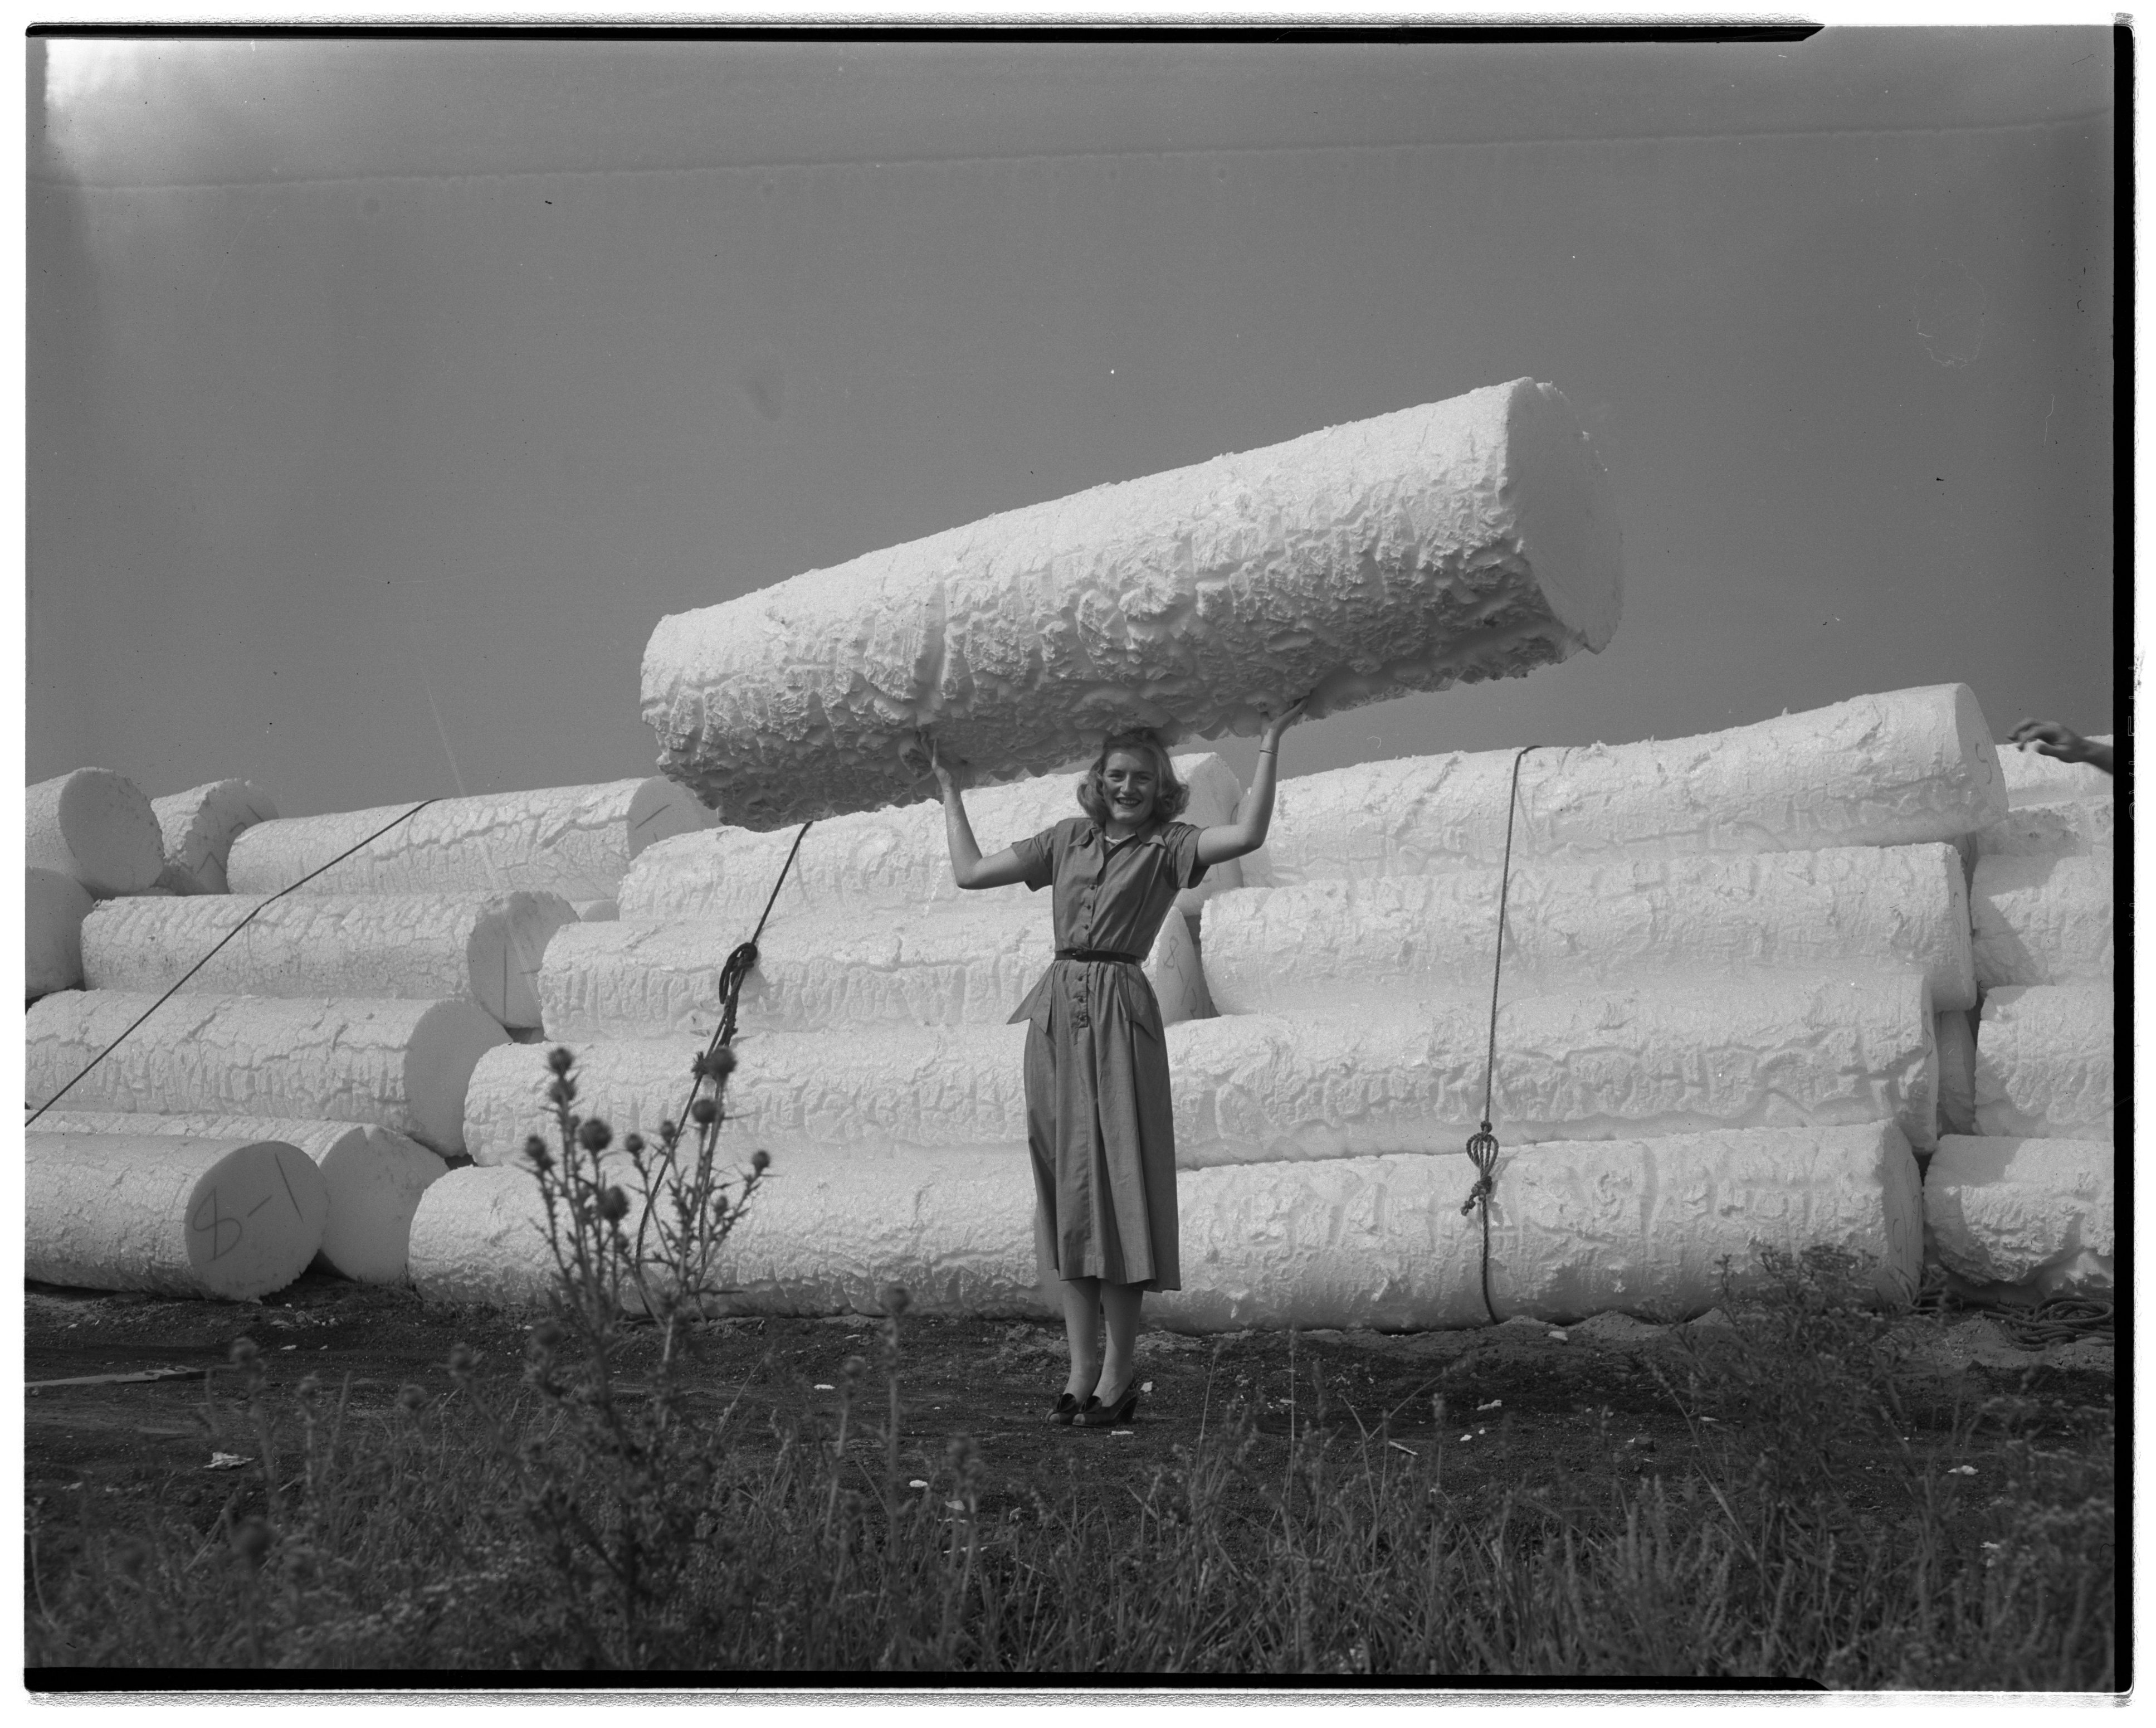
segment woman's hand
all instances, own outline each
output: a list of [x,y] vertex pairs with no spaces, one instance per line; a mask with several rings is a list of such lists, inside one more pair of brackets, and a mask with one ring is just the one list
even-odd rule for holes
[[[1310,699],[1306,694],[1277,716],[1269,719],[1260,739],[1260,748],[1268,750],[1276,750],[1284,731],[1301,717]],[[1261,715],[1265,712],[1261,705],[1259,711]]]
[[[947,799],[952,793],[964,789],[971,782],[970,766],[963,761],[947,762],[942,759],[933,735],[925,730],[916,730],[915,736],[920,757],[925,759],[927,771],[933,775]],[[909,764],[915,759],[915,750],[910,748],[906,753]]]

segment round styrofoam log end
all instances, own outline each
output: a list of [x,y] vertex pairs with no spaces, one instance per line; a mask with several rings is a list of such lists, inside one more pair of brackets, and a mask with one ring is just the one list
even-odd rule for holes
[[155,885],[165,866],[162,835],[148,800],[131,781],[110,770],[90,767],[30,788],[25,800],[28,823],[26,862],[69,874],[95,896],[107,897],[143,892]]
[[511,1041],[500,1021],[474,1002],[445,999],[429,1005],[413,1030],[403,1061],[406,1098],[415,1137],[439,1154],[453,1155],[464,1151],[464,1119],[466,1093],[475,1066],[489,1052]]
[[199,882],[203,892],[223,894],[229,892],[224,862],[235,838],[248,827],[278,816],[275,803],[262,788],[244,779],[227,779],[205,784],[151,802],[160,825],[167,861],[187,870]]
[[426,1190],[449,1173],[444,1159],[410,1139],[379,1128],[356,1126],[323,1153],[318,1162],[331,1197],[331,1209],[321,1248],[322,1260],[336,1273],[359,1283],[395,1283],[405,1279],[412,1219]]
[[1507,435],[1521,546],[1556,616],[1592,651],[1599,651],[1612,639],[1621,614],[1623,590],[1622,542],[1608,476],[1574,410],[1562,393],[1550,385],[1524,379],[1514,383],[1507,414]]
[[557,930],[578,922],[572,903],[552,892],[516,891],[490,903],[475,920],[466,944],[467,973],[473,1000],[509,1030],[534,1029],[542,1023],[537,981],[546,947]]
[[230,1299],[251,1299],[283,1288],[303,1273],[321,1247],[329,1209],[328,1187],[313,1161],[299,1148],[280,1142],[260,1142],[239,1149],[201,1178],[191,1196],[187,1221],[188,1259],[206,1290]]
[[80,988],[84,981],[81,944],[81,927],[95,904],[91,894],[74,878],[53,869],[33,867],[26,872],[26,996],[32,1000],[54,992]]
[[654,776],[644,779],[632,798],[627,818],[628,856],[632,861],[653,843],[671,836],[716,826],[719,820],[716,812],[704,805],[688,788],[667,778]]

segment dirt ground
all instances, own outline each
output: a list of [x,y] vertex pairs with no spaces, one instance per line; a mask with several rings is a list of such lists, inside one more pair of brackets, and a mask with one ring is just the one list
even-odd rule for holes
[[[983,1503],[1096,1489],[1118,1494],[1239,1401],[1255,1413],[1260,1450],[1284,1449],[1290,1432],[1375,1437],[1412,1453],[1441,1443],[1448,1488],[1514,1487],[1568,1500],[1617,1478],[1682,1473],[1700,1443],[1655,1371],[1682,1364],[1683,1330],[1609,1315],[1562,1330],[1522,1319],[1480,1330],[1399,1335],[1359,1332],[1144,1336],[1139,1417],[1127,1433],[1057,1428],[1044,1418],[1062,1377],[1060,1330],[1044,1324],[910,1318],[904,1330],[904,1455],[932,1476],[951,1434],[973,1435],[988,1466]],[[272,1299],[246,1305],[28,1288],[26,1306],[25,1494],[50,1561],[62,1560],[86,1499],[109,1525],[138,1504],[179,1512],[206,1531],[230,1505],[239,1473],[218,1458],[251,1452],[228,1350],[244,1335],[263,1351],[273,1388],[290,1388],[311,1372],[333,1390],[348,1380],[359,1409],[386,1407],[408,1383],[447,1393],[447,1354],[459,1342],[481,1353],[481,1372],[516,1376],[526,1328],[524,1318],[431,1308],[411,1293],[311,1275]],[[1913,1316],[1913,1444],[1984,1474],[1986,1450],[2009,1439],[2107,1445],[2114,1413],[2113,1351],[2107,1337],[2024,1351],[1981,1314]],[[702,1334],[698,1370],[710,1393],[774,1415],[832,1407],[844,1359],[866,1350],[875,1321],[852,1319],[721,1321]],[[773,1427],[752,1420],[741,1428],[747,1445]]]

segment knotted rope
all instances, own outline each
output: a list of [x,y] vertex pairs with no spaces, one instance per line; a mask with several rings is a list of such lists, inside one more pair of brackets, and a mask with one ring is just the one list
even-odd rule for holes
[[739,991],[759,959],[758,944],[773,907],[812,822],[804,822],[798,830],[750,938],[731,952],[720,973],[721,1018],[705,1051],[693,1063],[691,1085],[683,1108],[674,1120],[685,1127],[701,1088],[711,1083],[716,1095],[726,1068],[716,1062],[719,1050],[731,1046],[737,1031]]
[[1490,1201],[1494,1191],[1494,1175],[1500,1145],[1492,1131],[1491,1118],[1499,991],[1519,769],[1525,755],[1536,746],[1527,746],[1517,752],[1511,772],[1505,847],[1502,862],[1486,1067],[1485,1096],[1479,1132],[1470,1138],[1466,1149],[1478,1176],[1460,1212],[1464,1216],[1480,1209],[1481,1215],[1481,1288],[1490,1324],[1498,1324],[1490,1285]]
[[26,1128],[34,1123],[162,1005],[234,938],[270,904],[296,890],[382,836],[439,800],[430,799],[421,802],[312,872],[264,899],[230,929],[207,954],[102,1051],[26,1119]]

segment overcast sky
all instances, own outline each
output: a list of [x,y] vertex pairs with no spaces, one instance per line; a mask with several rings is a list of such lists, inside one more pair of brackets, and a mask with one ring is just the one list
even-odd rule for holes
[[1529,374],[1569,395],[1609,465],[1628,550],[1625,615],[1609,649],[1517,681],[1400,700],[1313,723],[1290,739],[1287,772],[1440,749],[1677,736],[1907,685],[1969,682],[1998,734],[2026,712],[2102,732],[2112,724],[2112,51],[2107,30],[1829,31],[1802,44],[1553,46],[220,42],[33,44],[28,229],[28,778],[102,764],[158,795],[224,774],[258,779],[290,814],[647,773],[655,748],[638,712],[640,651],[659,618],[1002,510]]

